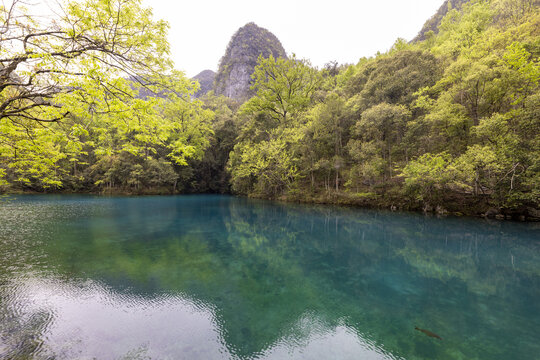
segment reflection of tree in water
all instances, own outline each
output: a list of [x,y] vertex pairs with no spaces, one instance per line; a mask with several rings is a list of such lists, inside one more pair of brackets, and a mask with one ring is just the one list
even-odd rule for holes
[[[502,345],[492,331],[477,331],[496,327],[498,334],[510,338],[518,334],[528,341],[528,346],[536,343],[531,337],[538,325],[531,322],[516,322],[516,316],[525,319],[528,312],[538,313],[533,291],[539,287],[538,250],[537,229],[509,223],[484,224],[478,220],[462,219],[427,219],[418,215],[337,210],[333,213],[307,208],[265,204],[269,211],[252,210],[248,208],[233,209],[229,238],[234,238],[241,250],[261,259],[257,263],[275,263],[277,258],[298,270],[302,275],[292,283],[309,284],[316,302],[303,302],[306,310],[315,309],[326,318],[336,321],[343,318],[361,333],[392,353],[410,358],[420,357],[451,358],[458,356],[481,356],[475,352],[482,343],[482,354],[492,358],[506,358],[517,350],[514,344]],[[431,325],[447,334],[446,340],[453,343],[451,347],[442,347],[416,335],[411,331],[415,324]],[[510,252],[521,253],[519,266],[510,262]],[[279,253],[270,254],[268,249],[280,249]],[[523,282],[527,283],[532,287],[524,287]]]
[[43,344],[42,338],[46,332],[47,327],[52,319],[52,315],[46,309],[22,316],[16,309],[19,304],[12,300],[9,292],[4,291],[5,285],[0,288],[0,298],[2,299],[0,303],[0,359],[25,359],[34,354],[38,353]]
[[38,352],[43,345],[42,339],[52,319],[52,315],[45,307],[29,312],[25,308],[25,304],[29,299],[24,298],[24,292],[18,278],[23,271],[33,268],[43,260],[43,255],[32,241],[25,238],[24,234],[19,234],[9,227],[7,221],[17,222],[17,213],[7,212],[1,216],[4,221],[0,221],[0,252],[1,256],[0,267],[0,359],[26,359]]
[[[539,285],[537,228],[509,223],[488,224],[477,220],[425,218],[419,215],[288,205],[223,197],[205,197],[202,206],[189,198],[163,199],[163,209],[144,198],[114,205],[111,215],[103,217],[88,216],[81,220],[74,219],[76,226],[58,225],[49,236],[49,240],[29,253],[46,253],[47,265],[68,279],[87,277],[104,282],[118,291],[151,298],[163,293],[181,293],[214,310],[221,334],[229,350],[239,358],[251,358],[266,351],[283,339],[298,339],[298,344],[314,330],[300,326],[308,313],[321,328],[332,329],[341,324],[355,330],[359,336],[395,355],[407,358],[506,358],[539,350],[534,339],[530,338],[539,324],[527,318],[527,314],[540,312],[534,295]],[[445,342],[435,342],[413,330],[415,326],[431,329],[441,335]],[[500,344],[501,337],[512,338],[517,335],[523,340],[520,348],[513,342]],[[160,224],[159,216],[165,211],[168,215]],[[123,232],[127,225],[133,229],[128,235]]]
[[24,312],[24,298],[20,298],[22,293],[17,282],[17,278],[21,273],[38,265],[44,256],[35,243],[26,237],[27,233],[19,230],[26,225],[29,228],[37,226],[36,221],[32,216],[25,217],[23,212],[17,210],[17,204],[13,201],[3,201],[0,205],[2,210],[0,220],[0,359],[9,359],[26,358],[42,346],[42,337],[51,319],[51,314],[44,309],[29,314]]

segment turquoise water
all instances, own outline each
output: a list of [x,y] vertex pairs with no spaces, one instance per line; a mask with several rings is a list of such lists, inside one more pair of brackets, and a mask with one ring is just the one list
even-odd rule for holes
[[[74,196],[22,196],[0,200],[0,359],[502,359],[536,359],[540,353],[540,225],[461,218],[437,218],[414,214],[283,204],[223,196],[196,196],[109,198]],[[442,341],[415,330],[415,326],[437,333]]]

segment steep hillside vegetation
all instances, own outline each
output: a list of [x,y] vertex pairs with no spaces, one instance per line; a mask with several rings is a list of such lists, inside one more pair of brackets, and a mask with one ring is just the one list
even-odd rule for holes
[[537,0],[471,0],[458,9],[449,10],[440,22],[439,33],[424,41],[408,44],[399,40],[389,52],[370,59],[361,59],[358,64],[342,70],[335,76],[324,70],[315,75],[305,62],[268,59],[259,63],[254,75],[257,94],[240,109],[238,119],[242,129],[229,161],[233,190],[239,193],[257,197],[353,204],[481,215],[540,218],[540,12]]
[[193,77],[193,80],[195,80],[199,83],[200,87],[198,91],[193,95],[197,98],[198,98],[204,95],[210,91],[211,89],[212,91],[213,84],[216,74],[214,71],[210,70],[205,70]]
[[[105,92],[89,103],[86,96],[74,99],[64,95],[55,103],[70,107],[65,119],[38,124],[20,116],[18,123],[7,118],[0,123],[4,138],[0,142],[0,190],[51,190],[119,192],[134,193],[157,192],[229,192],[256,197],[420,210],[430,212],[540,219],[540,0],[471,0],[447,12],[438,23],[438,33],[416,42],[397,41],[390,51],[348,66],[329,65],[321,70],[314,68],[307,59],[288,58],[276,37],[252,23],[241,28],[231,40],[214,81],[214,91],[193,102],[193,82],[181,76],[159,76],[157,80],[166,81],[166,90],[149,89],[163,96],[134,97],[139,91],[120,79],[112,84],[124,96],[122,104]],[[35,115],[31,106],[22,108]]]
[[422,41],[426,39],[426,35],[430,32],[436,35],[439,31],[439,26],[442,20],[451,9],[460,9],[462,5],[471,0],[445,0],[445,1],[434,15],[429,19],[428,19],[419,33],[412,41]]

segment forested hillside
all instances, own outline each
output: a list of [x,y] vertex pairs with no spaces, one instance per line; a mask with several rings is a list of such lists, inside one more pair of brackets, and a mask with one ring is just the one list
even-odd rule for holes
[[283,198],[307,201],[365,204],[430,211],[477,214],[497,214],[501,208],[506,214],[517,213],[538,216],[540,189],[540,95],[539,91],[540,17],[538,2],[522,0],[469,1],[460,11],[453,9],[442,20],[438,33],[425,41],[411,44],[398,40],[390,51],[375,58],[361,59],[356,65],[336,70],[334,66],[316,73],[308,63],[294,60],[261,60],[255,74],[257,96],[243,105],[237,115],[241,130],[229,162],[234,192],[268,198]]
[[426,22],[418,34],[412,41],[422,41],[438,33],[440,24],[449,11],[453,9],[460,10],[463,4],[470,0],[445,0],[444,2],[435,14],[429,19]]
[[196,92],[194,96],[196,97],[200,97],[212,90],[215,77],[216,73],[214,71],[210,70],[205,70],[193,77],[193,80],[197,81],[200,85],[200,89]]
[[[3,64],[1,69],[0,174],[2,191],[74,191],[143,193],[228,192],[255,197],[420,210],[431,212],[540,218],[540,5],[538,0],[474,0],[447,11],[436,23],[441,25],[422,41],[409,43],[399,38],[390,51],[349,66],[332,63],[318,70],[307,60],[261,54],[251,78],[253,97],[242,103],[210,91],[199,99],[193,99],[194,85],[149,48],[166,50],[165,28],[160,30],[158,40],[144,40],[151,54],[134,54],[133,65],[139,55],[155,60],[149,68],[135,69],[149,78],[129,84],[120,71],[103,71],[103,65],[94,64],[95,57],[84,57],[107,40],[89,30],[107,22],[92,23],[92,18],[73,34],[69,29],[73,19],[64,19],[66,26],[58,25],[65,41],[82,37],[94,43],[74,58],[55,57],[50,34],[24,47],[24,35],[16,52],[2,45]],[[161,96],[137,98],[138,88],[150,88]],[[117,20],[95,1],[96,12],[113,22]],[[126,50],[139,49],[128,42],[142,40],[120,37]],[[114,47],[104,47],[103,60],[111,66],[110,52]],[[39,29],[3,21],[10,26],[41,33]],[[222,84],[227,69],[220,69],[214,84]],[[59,72],[66,60],[74,70],[69,74]],[[29,95],[39,83],[46,93]],[[81,10],[74,5],[70,16],[77,17]],[[236,60],[224,56],[222,67]],[[22,53],[25,57],[26,67],[18,63]],[[160,24],[143,18],[154,27]],[[10,16],[5,8],[2,17]]]

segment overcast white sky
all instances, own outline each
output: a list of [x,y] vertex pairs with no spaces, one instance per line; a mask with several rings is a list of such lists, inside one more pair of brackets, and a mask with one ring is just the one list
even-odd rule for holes
[[154,18],[167,20],[171,26],[169,38],[172,54],[176,67],[191,77],[206,69],[217,70],[218,64],[231,37],[238,28],[252,21],[276,35],[288,54],[295,53],[298,57],[310,59],[313,65],[320,67],[332,60],[336,60],[340,63],[356,63],[361,57],[374,55],[379,51],[383,52],[389,49],[399,36],[409,41],[417,34],[426,20],[436,12],[445,0],[258,0],[143,0],[144,5],[154,8]]
[[[170,23],[169,39],[172,55],[176,68],[185,72],[187,76],[192,77],[206,69],[217,70],[219,62],[232,35],[242,26],[249,22],[254,22],[258,25],[267,29],[277,36],[288,54],[294,53],[300,58],[306,58],[319,68],[329,61],[335,60],[341,63],[355,63],[362,57],[374,56],[378,51],[386,52],[399,37],[410,40],[417,34],[426,20],[433,15],[445,0],[243,0],[142,0],[144,6],[154,8],[154,19],[163,19]],[[47,3],[56,3],[57,0],[27,0],[45,11]]]

